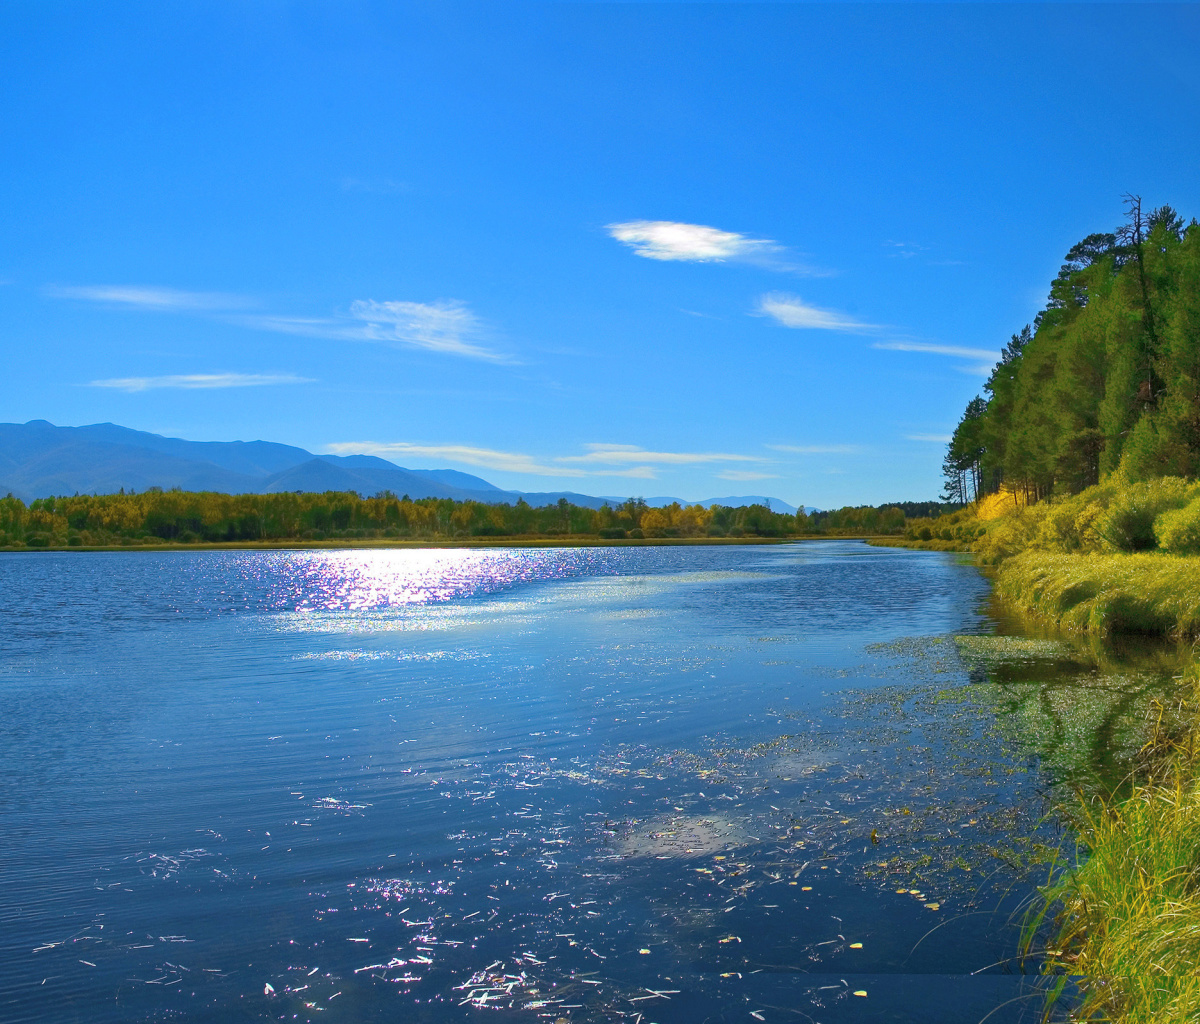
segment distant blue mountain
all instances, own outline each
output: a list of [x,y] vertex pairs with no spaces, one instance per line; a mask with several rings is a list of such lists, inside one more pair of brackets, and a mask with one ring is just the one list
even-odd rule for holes
[[[717,505],[728,507],[741,507],[757,504],[761,504],[776,512],[794,515],[798,508],[778,498],[758,495],[747,496],[731,496],[693,501],[669,496],[658,496],[644,499],[649,506],[659,507],[676,503],[683,506],[696,505],[707,508]],[[622,498],[608,497],[606,501],[617,503],[627,500]],[[805,512],[813,512],[818,510],[804,505]]]
[[[151,487],[234,493],[353,491],[366,496],[386,491],[416,499],[429,497],[511,504],[522,498],[533,506],[552,504],[563,498],[574,504],[594,508],[626,501],[625,497],[597,497],[571,492],[526,492],[501,490],[480,477],[454,470],[410,470],[373,455],[317,455],[298,447],[264,441],[200,442],[172,438],[107,423],[61,428],[42,419],[22,424],[0,424],[0,494],[11,493],[25,500],[54,495],[115,493],[120,490],[143,491]],[[758,497],[709,499],[694,504],[769,504],[775,511],[794,512],[795,508],[775,498]],[[677,498],[648,499],[651,505],[670,504]]]

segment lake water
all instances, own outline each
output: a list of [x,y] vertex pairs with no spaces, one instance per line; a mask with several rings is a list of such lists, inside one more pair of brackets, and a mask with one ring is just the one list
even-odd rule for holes
[[[1049,639],[992,647],[987,581],[952,555],[823,542],[777,546],[379,551],[13,554],[0,557],[0,865],[0,1019],[7,1021],[628,1021],[632,1024],[715,1021],[955,1022],[1036,1020],[1036,981],[1015,963],[1020,908],[1035,882],[1005,851],[1060,838],[1044,817],[1047,765],[1069,773],[1093,756],[1076,691],[1112,677]],[[1097,714],[1117,722],[1148,676],[1128,676]]]

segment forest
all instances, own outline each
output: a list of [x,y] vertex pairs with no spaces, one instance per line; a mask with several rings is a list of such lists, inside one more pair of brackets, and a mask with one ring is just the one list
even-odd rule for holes
[[[408,498],[383,493],[367,499],[351,492],[249,494],[150,490],[139,493],[40,498],[28,505],[11,495],[0,499],[0,547],[87,547],[121,545],[299,543],[330,540],[447,540],[477,538],[568,538],[606,540],[673,538],[780,538],[816,534],[898,534],[905,530],[905,510],[899,507],[862,507],[787,516],[757,504],[736,508],[673,504],[654,509],[638,498],[599,509],[582,508],[565,500],[536,509],[522,500],[510,505],[451,501],[447,498]],[[916,511],[947,510],[953,507],[926,503],[911,506]]]
[[1193,478],[1200,474],[1200,227],[1194,218],[1187,226],[1169,205],[1144,213],[1140,196],[1126,196],[1127,218],[1115,231],[1090,234],[1068,251],[1042,311],[1009,341],[979,396],[970,401],[953,435],[943,465],[946,500],[964,503],[1004,489],[1031,503],[1050,495],[1077,494],[1118,469],[1131,482],[1167,476]]
[[[0,500],[0,548],[96,547],[174,544],[416,540],[433,542],[491,538],[574,539],[604,541],[674,538],[779,538],[807,535],[899,535],[907,522],[904,506],[867,506],[796,515],[774,512],[762,504],[742,507],[671,505],[654,509],[639,498],[594,510],[564,500],[536,508],[519,499],[515,504],[492,504],[431,498],[414,500],[385,493],[366,498],[350,492],[249,494],[170,491],[154,488],[143,492],[44,498],[26,504],[11,495]],[[908,505],[910,512],[932,515],[958,507],[930,502]]]

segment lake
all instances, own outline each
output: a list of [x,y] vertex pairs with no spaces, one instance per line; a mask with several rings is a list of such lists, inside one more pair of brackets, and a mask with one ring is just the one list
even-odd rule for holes
[[1046,811],[1048,783],[1110,760],[1135,703],[1163,674],[1141,669],[1120,675],[1054,638],[1025,637],[989,607],[988,581],[957,556],[829,541],[772,546],[525,549],[9,554],[0,559],[0,729],[5,769],[0,784],[0,1017],[7,1021],[628,1021],[632,1024],[717,1021],[1007,1022],[1037,1019],[1036,964],[1015,962],[1022,907],[1045,874],[1023,868],[1016,852],[1062,840]]

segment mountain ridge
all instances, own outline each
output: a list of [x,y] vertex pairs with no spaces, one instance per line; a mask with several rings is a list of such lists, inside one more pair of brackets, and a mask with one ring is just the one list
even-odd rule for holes
[[[386,491],[415,498],[447,498],[497,504],[523,499],[532,505],[552,504],[563,498],[574,504],[592,508],[621,503],[628,497],[594,496],[567,491],[532,492],[504,490],[477,476],[452,469],[412,470],[373,455],[318,455],[299,447],[268,441],[195,441],[168,437],[107,422],[74,427],[57,426],[44,419],[23,423],[0,423],[0,494],[9,493],[24,500],[75,493],[99,494],[160,488],[231,493],[274,493],[286,491],[354,491],[364,496]],[[767,504],[775,511],[795,512],[795,507],[774,497],[752,496],[691,502],[673,498],[651,498],[648,504]]]

